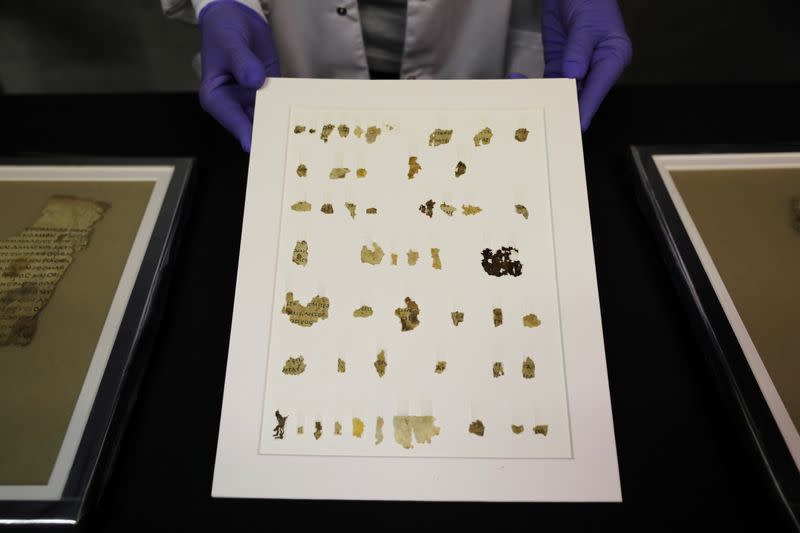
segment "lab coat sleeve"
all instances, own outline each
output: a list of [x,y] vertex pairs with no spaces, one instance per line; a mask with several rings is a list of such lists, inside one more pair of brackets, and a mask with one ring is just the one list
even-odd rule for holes
[[[197,22],[197,14],[208,4],[215,0],[161,0],[162,10],[167,17],[193,24]],[[262,17],[265,17],[259,0],[234,0],[240,3],[247,6],[252,9]]]

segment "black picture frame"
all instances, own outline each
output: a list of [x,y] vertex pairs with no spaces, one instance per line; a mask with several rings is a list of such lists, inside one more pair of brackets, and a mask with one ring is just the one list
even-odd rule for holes
[[173,261],[178,250],[181,232],[189,211],[191,184],[195,167],[194,158],[135,158],[43,157],[0,158],[0,166],[59,167],[172,167],[172,173],[125,310],[75,454],[60,498],[45,500],[0,500],[0,524],[53,525],[76,525],[98,499],[107,480],[122,438],[126,422],[133,407],[166,298]]
[[792,457],[770,409],[706,271],[683,223],[654,159],[658,155],[774,154],[800,151],[800,144],[764,145],[634,145],[630,147],[631,162],[637,176],[635,187],[639,206],[654,234],[671,278],[706,358],[721,400],[750,459],[749,464],[756,468],[776,503],[784,513],[787,525],[800,532],[800,470]]

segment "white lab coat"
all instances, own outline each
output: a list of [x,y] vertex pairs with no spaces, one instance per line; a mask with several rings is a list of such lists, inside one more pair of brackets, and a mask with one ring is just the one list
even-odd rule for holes
[[[400,77],[406,79],[460,79],[505,78],[512,72],[518,72],[530,77],[541,77],[544,69],[540,23],[539,1],[531,0],[408,0],[406,32]],[[357,0],[239,0],[263,13],[271,25],[283,76],[290,77],[349,78],[368,78],[369,74],[362,34]],[[161,0],[165,15],[195,23],[195,10],[199,10],[211,0]]]

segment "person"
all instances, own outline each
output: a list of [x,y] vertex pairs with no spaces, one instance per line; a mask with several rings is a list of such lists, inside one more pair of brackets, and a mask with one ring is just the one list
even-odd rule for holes
[[165,15],[198,24],[201,35],[201,80],[199,93],[201,106],[237,138],[246,152],[250,150],[255,94],[268,77],[284,76],[295,77],[435,79],[517,78],[522,77],[565,77],[577,80],[581,128],[586,130],[605,96],[632,59],[632,47],[616,0],[191,0],[161,0]]

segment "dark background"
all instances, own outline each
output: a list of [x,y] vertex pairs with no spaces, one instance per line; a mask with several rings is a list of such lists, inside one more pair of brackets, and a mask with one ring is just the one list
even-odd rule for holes
[[[158,0],[0,0],[0,85],[8,93],[133,92],[196,91],[197,78],[191,64],[199,47],[199,37],[196,27],[167,19],[162,13]],[[621,4],[627,27],[634,44],[634,61],[622,79],[621,85],[675,83],[755,83],[800,82],[800,2],[785,0],[738,0],[734,2],[719,0],[622,0]]]

